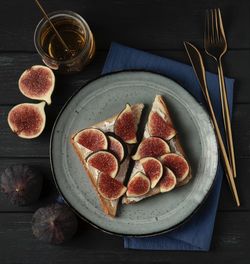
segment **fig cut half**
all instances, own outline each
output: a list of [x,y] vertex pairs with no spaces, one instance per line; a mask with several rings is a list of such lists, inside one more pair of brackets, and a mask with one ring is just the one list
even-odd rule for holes
[[87,157],[87,164],[92,167],[96,169],[101,172],[108,174],[110,177],[115,178],[116,174],[117,175],[119,168],[119,164],[117,158],[111,153],[110,152],[101,150],[102,151],[98,151],[91,154]]
[[22,94],[29,98],[33,99],[40,100],[47,102],[47,104],[51,104],[51,96],[54,90],[55,82],[55,76],[52,70],[49,68],[45,66],[41,65],[35,65],[30,68],[24,71],[20,77],[18,82],[19,88]]
[[160,157],[160,159],[163,165],[169,168],[174,174],[176,176],[177,182],[178,183],[182,182],[188,175],[190,170],[189,165],[185,158],[183,156],[173,153],[169,153]]
[[114,136],[108,135],[109,145],[109,150],[113,153],[114,153],[117,158],[118,158],[119,162],[122,162],[124,160],[125,156],[125,151],[124,147],[125,143],[124,145],[116,138]]
[[134,144],[137,142],[136,133],[137,127],[136,129],[136,124],[134,116],[130,105],[128,104],[127,103],[123,111],[120,113],[116,119],[114,126],[114,133],[122,139],[125,143],[130,144]]
[[159,183],[161,193],[168,192],[175,188],[177,182],[176,178],[174,174],[169,168],[166,167],[165,166],[163,175]]
[[106,135],[101,130],[94,128],[86,128],[88,129],[84,129],[78,133],[77,134],[74,139],[75,141],[84,147],[92,151],[106,150],[108,147],[108,141]]
[[109,175],[105,173],[101,173],[98,178],[97,187],[99,194],[106,199],[111,200],[115,200],[119,198],[126,192],[127,188],[119,181],[109,176]]
[[154,188],[157,184],[161,178],[163,174],[163,167],[161,162],[155,158],[149,157],[145,157],[139,161],[143,168],[146,176],[150,179],[151,184],[151,188]]
[[12,131],[22,138],[30,139],[38,137],[42,132],[43,131],[45,126],[46,120],[45,111],[44,113],[45,102],[43,102],[36,104],[26,103],[20,104],[13,107],[8,114],[8,118],[7,120],[10,127]]
[[158,137],[149,137],[144,139],[142,139],[144,140],[140,143],[136,152],[132,157],[133,160],[139,160],[145,157],[152,157],[157,158],[165,154],[170,152],[169,144],[162,139]]
[[148,177],[144,174],[141,172],[137,172],[130,180],[128,183],[127,190],[126,194],[127,194],[128,197],[136,197],[144,195],[150,190],[150,181]]

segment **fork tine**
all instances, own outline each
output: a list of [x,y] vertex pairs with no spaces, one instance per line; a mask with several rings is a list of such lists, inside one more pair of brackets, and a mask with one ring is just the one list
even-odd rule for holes
[[205,21],[205,25],[204,38],[205,46],[207,46],[209,42],[210,37],[209,33],[210,35],[210,31],[209,16],[209,10],[206,10]]
[[218,23],[219,25],[218,11],[217,9],[213,9],[214,15],[215,24],[215,28],[216,34],[215,34],[218,42],[220,39],[221,33],[220,35],[219,27]]
[[211,32],[210,30],[211,34],[211,42],[214,42],[215,38],[214,25],[214,18],[213,9],[210,9],[210,14],[211,28]]
[[226,39],[225,32],[224,33],[224,28],[222,19],[220,9],[218,8],[217,10],[218,14],[218,18],[220,31],[223,38]]

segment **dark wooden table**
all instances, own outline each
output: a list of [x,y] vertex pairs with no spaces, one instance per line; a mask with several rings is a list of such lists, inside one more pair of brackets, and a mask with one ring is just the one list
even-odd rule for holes
[[[40,168],[46,177],[45,187],[41,199],[36,205],[28,207],[17,207],[10,204],[1,193],[0,198],[0,263],[85,263],[134,263],[138,262],[173,263],[250,263],[250,147],[250,2],[241,0],[236,1],[232,0],[217,1],[211,0],[174,1],[166,0],[109,0],[103,1],[99,0],[67,0],[42,1],[48,11],[52,11],[60,9],[66,9],[75,11],[82,15],[89,23],[96,37],[97,51],[95,60],[87,69],[77,75],[67,76],[58,76],[52,105],[46,108],[47,122],[45,131],[39,138],[32,140],[23,140],[12,134],[6,121],[8,112],[13,105],[24,102],[30,102],[18,90],[17,81],[23,70],[35,64],[40,64],[41,60],[35,51],[33,43],[33,33],[36,25],[41,17],[33,1],[2,0],[0,11],[0,171],[11,164],[22,163],[34,165]],[[225,73],[229,76],[236,78],[234,103],[233,126],[238,174],[238,188],[242,203],[241,208],[236,208],[226,183],[223,184],[211,249],[209,253],[194,252],[138,251],[124,249],[122,238],[108,235],[97,230],[81,221],[79,231],[72,241],[61,246],[47,245],[36,240],[32,235],[30,222],[33,213],[37,208],[50,202],[55,198],[56,192],[51,175],[49,157],[49,139],[53,123],[60,109],[70,95],[89,80],[99,75],[101,70],[111,41],[115,41],[154,53],[188,63],[187,57],[184,51],[182,41],[189,40],[202,47],[204,12],[206,8],[221,6],[229,45],[229,50],[225,57]],[[215,71],[215,67],[208,58],[207,65],[210,70]]]

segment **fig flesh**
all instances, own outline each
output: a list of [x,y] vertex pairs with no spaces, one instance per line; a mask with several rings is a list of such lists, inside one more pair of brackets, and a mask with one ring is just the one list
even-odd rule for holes
[[35,65],[30,68],[24,71],[20,78],[18,83],[19,85],[19,90],[27,97],[32,99],[41,100],[46,102],[51,105],[51,96],[53,92],[55,83],[55,77],[53,71],[49,68],[45,66],[39,65]]
[[100,171],[107,174],[113,178],[116,176],[119,168],[119,166],[117,158],[111,153],[107,151],[97,151],[88,156],[87,160],[87,164]]
[[145,157],[153,157],[157,158],[165,154],[170,152],[170,150],[169,146],[163,139],[156,137],[150,137],[146,138],[140,143],[136,152],[132,157],[133,160],[139,160]]
[[114,153],[117,158],[118,158],[119,162],[122,162],[123,161],[125,156],[125,152],[123,144],[116,138],[112,136],[109,135],[108,137],[109,141],[109,150],[113,153]]
[[98,182],[97,185],[98,191],[103,198],[110,200],[115,200],[119,198],[125,193],[127,188],[119,181],[111,177],[107,174],[105,173],[101,173],[98,178]]
[[159,137],[165,140],[169,140],[175,136],[176,134],[176,132],[172,125],[172,123],[170,123],[165,120],[156,112],[151,112],[148,119],[148,125],[149,135]]
[[177,182],[181,182],[182,181],[186,178],[189,173],[189,167],[188,163],[184,157],[180,155],[173,153],[169,153],[164,155],[159,159],[161,160],[163,165],[169,168],[174,174],[176,176]]
[[144,174],[141,172],[137,172],[130,180],[128,183],[127,190],[126,194],[127,194],[128,197],[136,197],[144,195],[150,190],[150,181],[148,177]]
[[14,165],[7,168],[2,172],[1,178],[1,184],[0,186],[1,190],[13,204],[23,206],[31,204],[38,200],[42,189],[43,182],[43,178],[41,174],[36,170],[28,165],[21,164],[19,165]]
[[174,174],[169,168],[166,167],[165,166],[163,175],[159,183],[161,193],[168,192],[172,190],[176,185],[176,178]]
[[129,104],[126,104],[126,106],[124,110],[119,114],[115,122],[114,126],[114,130],[115,134],[121,138],[125,143],[129,144],[133,144],[137,142],[136,133],[136,124],[135,119],[133,113]]
[[158,182],[161,178],[163,173],[163,167],[160,161],[155,158],[150,157],[146,157],[146,158],[141,159],[140,162],[144,170],[145,174],[150,180],[151,184],[151,188],[154,188]]
[[42,132],[43,131],[45,126],[46,120],[45,111],[44,113],[45,102],[42,102],[37,104],[25,103],[17,105],[11,109],[8,115],[8,123],[12,131],[18,135],[19,137],[29,139],[38,137]]
[[78,143],[88,149],[92,151],[106,150],[108,147],[108,141],[106,136],[101,130],[94,128],[88,128],[81,131],[76,135],[75,140]]
[[67,206],[55,203],[49,206],[38,209],[34,214],[32,218],[32,230],[35,237],[40,240],[48,243],[55,244],[60,244],[67,241],[71,239],[76,232],[77,231],[78,223],[76,216],[73,213]]

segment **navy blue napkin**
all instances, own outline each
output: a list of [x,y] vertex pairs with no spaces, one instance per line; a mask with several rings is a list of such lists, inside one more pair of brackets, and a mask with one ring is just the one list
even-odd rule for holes
[[[207,199],[204,204],[189,221],[175,230],[162,235],[146,238],[142,238],[124,237],[124,248],[151,250],[183,250],[208,251],[210,246],[220,193],[222,179],[224,173],[221,165],[219,164],[214,185]],[[200,103],[204,104],[203,96],[197,80],[191,66],[169,59],[158,56],[142,51],[131,48],[115,43],[113,43],[108,54],[102,73],[104,74],[117,71],[133,69],[147,70],[162,74],[176,81],[193,95]],[[219,124],[222,129],[222,117],[217,74],[207,73],[207,80],[211,98]],[[230,110],[232,113],[233,99],[233,92],[234,80],[227,78],[225,80],[228,94],[228,98]]]

